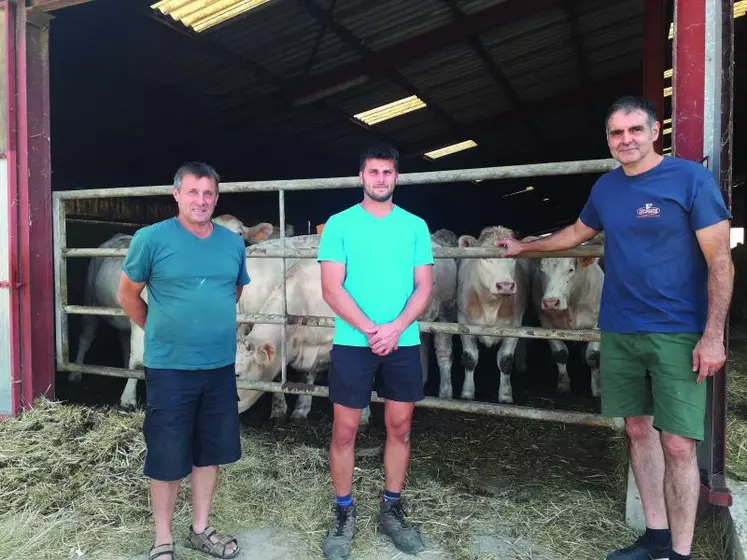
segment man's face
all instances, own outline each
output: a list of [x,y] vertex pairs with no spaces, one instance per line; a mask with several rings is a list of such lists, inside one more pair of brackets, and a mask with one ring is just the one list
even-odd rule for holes
[[367,159],[363,169],[359,174],[366,195],[371,199],[377,202],[385,202],[391,199],[398,176],[393,160],[379,159]]
[[173,195],[178,205],[180,215],[189,222],[198,225],[203,225],[208,223],[211,219],[216,206],[218,197],[217,186],[212,178],[207,177],[199,178],[190,174],[188,174],[183,177],[180,189],[173,188]]
[[648,117],[645,112],[638,110],[627,113],[622,109],[612,114],[608,121],[608,144],[612,157],[624,165],[633,164],[643,159],[654,151],[654,142],[659,138],[659,122],[655,123],[653,127],[649,126]]

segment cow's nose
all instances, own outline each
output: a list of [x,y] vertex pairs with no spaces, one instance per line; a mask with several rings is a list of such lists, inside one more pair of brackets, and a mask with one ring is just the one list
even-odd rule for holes
[[560,300],[556,298],[550,298],[548,299],[543,299],[543,300],[542,304],[544,309],[558,309],[560,305]]
[[507,293],[511,294],[515,292],[515,282],[496,282],[496,286],[499,293]]

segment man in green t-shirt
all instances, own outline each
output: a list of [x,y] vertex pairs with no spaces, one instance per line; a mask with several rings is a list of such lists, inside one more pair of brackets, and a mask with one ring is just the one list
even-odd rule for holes
[[391,538],[399,550],[415,554],[424,547],[419,531],[406,521],[400,498],[410,455],[410,433],[414,403],[424,398],[419,346],[420,338],[417,319],[426,310],[431,296],[433,260],[429,230],[424,220],[393,204],[392,197],[398,175],[398,152],[389,146],[374,146],[362,154],[359,177],[363,185],[363,201],[329,218],[324,227],[317,257],[321,265],[323,297],[336,314],[329,382],[329,396],[334,406],[333,434],[330,450],[330,465],[337,502],[334,524],[324,543],[325,558],[343,559],[348,557],[355,531],[356,507],[352,497],[355,440],[362,409],[369,405],[372,386],[384,400],[387,437],[384,457],[386,481],[380,508],[379,531]]
[[[138,230],[133,238],[123,266],[118,295],[118,300],[126,314],[144,330],[144,358],[147,404],[143,429],[147,450],[144,472],[151,480],[151,494],[155,524],[155,543],[150,552],[150,559],[174,560],[172,520],[181,480],[191,473],[193,516],[187,543],[196,549],[232,559],[239,553],[238,543],[234,537],[220,535],[207,523],[218,476],[218,465],[238,461],[241,453],[234,363],[236,350],[236,303],[249,279],[245,266],[245,247],[240,237],[211,220],[218,198],[218,175],[212,167],[196,162],[183,165],[175,174],[173,195],[178,204],[178,216]],[[147,287],[148,303],[140,296]]]

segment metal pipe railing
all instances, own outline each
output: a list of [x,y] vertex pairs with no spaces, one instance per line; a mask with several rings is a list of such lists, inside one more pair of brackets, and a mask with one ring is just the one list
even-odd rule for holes
[[[604,417],[598,414],[561,410],[542,409],[529,407],[473,401],[443,399],[431,397],[427,397],[415,404],[420,407],[482,414],[501,417],[510,417],[597,427],[621,430],[621,424],[618,420]],[[328,388],[323,386],[259,381],[244,381],[239,379],[236,386],[240,390],[254,390],[320,397],[328,397]],[[75,372],[121,378],[145,379],[142,371],[100,366],[90,366],[67,363],[60,367],[61,371]],[[374,402],[385,402],[373,391],[370,398]]]
[[[505,249],[500,248],[476,247],[444,247],[433,249],[433,258],[504,258]],[[256,248],[256,245],[246,248],[246,255],[250,258],[316,258],[318,249],[306,247],[305,248],[287,247],[283,249]],[[542,258],[581,257],[604,257],[602,245],[583,245],[575,248],[554,252],[539,252],[535,251],[523,253],[520,258],[538,259]],[[127,249],[87,248],[65,248],[60,255],[65,258],[100,257],[124,257],[127,253]]]
[[[60,191],[53,193],[55,275],[57,368],[61,371],[77,371],[83,373],[128,378],[143,379],[143,373],[139,370],[70,364],[67,316],[73,314],[124,316],[122,309],[68,305],[66,259],[86,257],[125,257],[128,249],[70,248],[66,247],[66,200],[80,199],[170,195],[173,186],[130,187]],[[613,159],[549,163],[403,174],[399,176],[399,185],[438,183],[606,172],[620,165]],[[270,181],[225,183],[221,185],[221,193],[256,192],[278,192],[281,249],[246,248],[247,258],[282,258],[285,273],[288,258],[316,258],[318,249],[287,247],[285,233],[285,191],[355,188],[360,186],[358,176],[348,177]],[[282,275],[282,314],[237,314],[237,323],[263,323],[284,325],[281,343],[281,382],[239,381],[239,389],[321,396],[329,395],[326,387],[287,383],[287,324],[334,328],[334,317],[288,315],[286,273]],[[427,397],[417,405],[423,407],[587,425],[619,428],[618,423],[595,414],[527,408],[515,406]],[[600,340],[598,330],[549,329],[529,327],[510,327],[424,322],[418,322],[422,332],[500,337],[592,341]],[[469,247],[465,248],[437,248],[433,250],[434,258],[505,258],[503,248]],[[568,257],[603,257],[602,246],[590,245],[553,253],[524,253],[521,258]],[[382,401],[372,392],[372,401]]]
[[[545,176],[556,176],[607,172],[619,166],[618,162],[611,158],[603,159],[540,163],[493,167],[400,174],[398,180],[398,186],[406,186],[416,184],[426,184],[464,182],[479,180],[490,180]],[[301,179],[290,179],[267,181],[221,183],[220,193],[259,192],[317,190],[351,188],[360,188],[359,176],[340,177]],[[123,187],[69,190],[54,192],[53,196],[64,199],[117,198],[133,196],[171,196],[173,185],[153,186]]]
[[[546,339],[590,342],[599,340],[599,331],[595,329],[552,329],[537,327],[515,327],[474,325],[458,323],[434,322],[426,322],[418,321],[420,332],[511,338]],[[237,314],[237,324],[252,324],[256,323],[334,328],[334,317],[302,315],[260,314]],[[125,316],[124,312],[119,308],[112,308],[68,305],[63,308],[66,314],[80,315]]]

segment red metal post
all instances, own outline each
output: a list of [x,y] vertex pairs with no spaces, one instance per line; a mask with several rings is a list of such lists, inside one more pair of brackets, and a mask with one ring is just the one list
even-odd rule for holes
[[32,405],[34,399],[42,395],[53,396],[54,382],[53,263],[51,223],[51,180],[50,165],[48,35],[49,15],[28,11],[22,2],[1,0],[6,16],[4,32],[6,63],[3,88],[5,92],[6,140],[2,155],[8,164],[9,204],[9,239],[11,307],[11,362],[11,414],[15,414]]
[[[663,94],[665,55],[665,50],[667,43],[667,37],[665,28],[664,5],[664,0],[649,0],[645,3],[644,26],[643,88],[644,97],[653,103],[658,119],[663,121]],[[655,149],[658,153],[662,153],[663,135],[661,134],[655,144]]]
[[[675,28],[673,62],[674,71],[672,108],[673,118],[672,148],[675,156],[696,161],[703,161],[713,173],[730,207],[731,199],[731,124],[733,44],[733,0],[675,0]],[[730,506],[732,498],[725,482],[726,368],[722,368],[715,377],[708,379],[708,393],[705,441],[697,452],[703,486],[701,494],[701,502],[724,506]],[[724,337],[728,345],[728,324]]]
[[49,103],[49,69],[48,40],[50,16],[44,13],[28,11],[22,4],[17,9],[17,50],[18,104],[17,120],[18,126],[18,183],[20,194],[20,243],[22,288],[23,378],[23,406],[30,407],[36,397],[43,395],[50,397],[54,394],[54,326],[53,267]]
[[7,163],[8,199],[8,221],[9,275],[11,335],[11,415],[17,414],[22,409],[22,381],[20,313],[21,309],[20,284],[18,273],[18,195],[16,164],[17,166],[16,117],[16,48],[15,35],[16,7],[14,2],[3,0],[2,4],[5,15],[3,34],[5,57],[4,91],[5,107],[0,108],[5,112],[6,129],[5,134],[5,144],[2,148]]
[[673,62],[673,75],[672,114],[673,124],[672,139],[673,155],[686,159],[698,161],[702,159],[704,146],[703,139],[705,59],[705,26],[706,0],[675,0],[675,28]]

